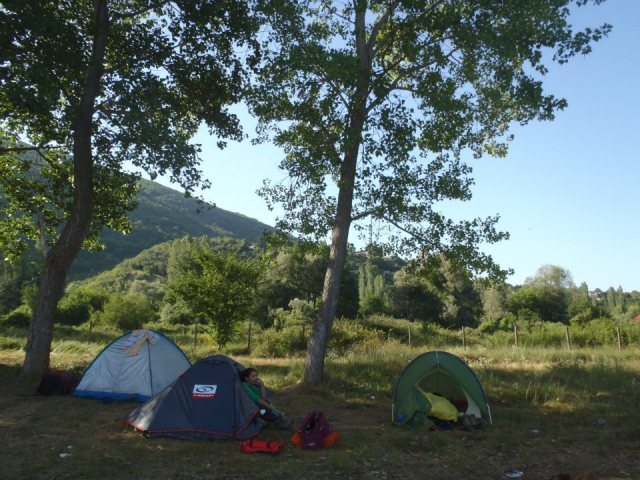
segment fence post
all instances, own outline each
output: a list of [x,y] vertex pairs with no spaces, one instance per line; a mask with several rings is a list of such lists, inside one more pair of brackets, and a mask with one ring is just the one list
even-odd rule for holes
[[565,326],[566,341],[567,343],[568,349],[571,350],[572,348],[569,331],[569,327],[567,326]]
[[412,344],[411,333],[411,324],[409,324],[408,327],[408,344],[411,349]]
[[464,351],[466,351],[466,345],[465,330],[465,326],[462,326],[461,330],[462,336],[462,346]]
[[617,346],[619,352],[621,349],[621,337],[620,326],[618,325],[616,326],[617,338]]
[[514,331],[515,347],[518,347],[519,345],[518,331],[518,327],[517,324],[514,324]]
[[194,344],[193,349],[194,347],[194,353],[196,352],[197,346],[198,327],[198,318],[196,318],[194,326]]

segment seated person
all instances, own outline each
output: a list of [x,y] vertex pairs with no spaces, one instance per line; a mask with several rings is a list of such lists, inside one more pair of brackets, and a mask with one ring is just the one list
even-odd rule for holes
[[260,409],[260,415],[266,422],[273,422],[276,427],[286,429],[290,428],[292,424],[292,420],[285,420],[283,415],[274,408],[267,397],[267,392],[263,382],[257,375],[257,371],[252,368],[247,368],[240,373],[243,387],[254,402]]

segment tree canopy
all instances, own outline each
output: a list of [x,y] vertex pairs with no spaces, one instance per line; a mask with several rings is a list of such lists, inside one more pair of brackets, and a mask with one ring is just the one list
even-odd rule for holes
[[262,259],[250,257],[239,248],[234,252],[228,251],[219,251],[221,246],[201,238],[197,239],[186,238],[174,243],[169,260],[168,294],[177,302],[185,306],[193,318],[195,324],[199,321],[212,325],[218,345],[222,347],[232,339],[237,323],[247,318],[255,310],[257,293],[265,268]]
[[[231,0],[208,2],[195,0],[156,1],[138,0],[97,0],[90,2],[39,0],[7,0],[0,5],[0,112],[1,152],[4,158],[16,142],[21,141],[42,152],[50,168],[59,167],[38,205],[63,207],[64,213],[56,230],[58,234],[46,254],[37,302],[28,337],[23,374],[40,374],[47,368],[56,306],[63,292],[65,278],[71,264],[98,221],[102,193],[117,190],[103,181],[99,172],[109,172],[112,178],[120,178],[128,165],[145,171],[152,177],[167,175],[190,195],[198,186],[207,187],[209,183],[199,169],[200,147],[190,141],[203,122],[224,147],[224,139],[240,139],[242,135],[238,119],[227,108],[240,99],[246,79],[246,65],[255,61],[256,32],[260,21],[251,3]],[[62,188],[70,190],[61,206],[50,199],[61,197]],[[20,220],[33,221],[30,210]],[[60,162],[63,157],[71,159],[70,163]],[[3,239],[3,250],[9,244]],[[7,192],[7,185],[0,185]]]
[[566,101],[544,91],[542,81],[550,62],[565,63],[574,55],[590,53],[591,44],[609,33],[610,25],[575,32],[569,21],[571,8],[602,0],[504,2],[500,1],[436,0],[349,1],[301,0],[287,29],[272,29],[257,85],[250,100],[251,110],[260,120],[261,134],[282,148],[285,155],[279,167],[289,174],[290,182],[266,183],[261,193],[270,205],[282,204],[284,213],[276,225],[281,229],[305,237],[320,239],[331,237],[331,252],[325,279],[322,304],[306,356],[305,381],[312,384],[322,381],[327,341],[335,316],[350,229],[379,232],[390,250],[428,260],[443,257],[474,272],[499,277],[505,272],[478,247],[507,238],[507,233],[496,230],[497,217],[455,221],[442,214],[439,203],[448,199],[466,201],[471,198],[472,172],[466,156],[506,156],[510,126],[538,120],[552,120],[556,111],[565,107]]

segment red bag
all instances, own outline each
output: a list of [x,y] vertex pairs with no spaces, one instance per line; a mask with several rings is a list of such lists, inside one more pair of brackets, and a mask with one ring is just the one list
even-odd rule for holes
[[304,449],[310,449],[333,445],[339,439],[339,433],[334,431],[327,419],[323,411],[316,410],[309,413],[300,424],[291,439],[291,443]]
[[71,394],[77,385],[78,382],[73,373],[57,369],[49,371],[42,376],[36,390],[36,394],[47,395],[62,395]]
[[258,452],[274,454],[279,454],[284,448],[284,443],[278,442],[273,442],[262,440],[250,439],[242,442],[239,447],[239,450],[244,453],[254,453]]

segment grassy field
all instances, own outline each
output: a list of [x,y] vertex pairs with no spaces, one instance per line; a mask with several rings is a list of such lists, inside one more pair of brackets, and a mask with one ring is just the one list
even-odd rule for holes
[[[400,428],[391,424],[391,401],[396,377],[415,355],[434,348],[428,345],[409,347],[393,341],[369,342],[342,355],[331,354],[327,357],[325,382],[316,388],[302,384],[303,358],[273,359],[232,355],[239,362],[256,367],[265,381],[274,390],[276,403],[298,422],[311,409],[323,409],[342,439],[334,446],[316,451],[299,450],[289,443],[291,432],[269,429],[261,431],[259,438],[288,443],[281,455],[245,454],[238,451],[239,441],[183,441],[171,439],[147,439],[118,420],[135,408],[136,403],[108,403],[68,396],[45,397],[34,394],[38,380],[17,377],[23,358],[19,339],[3,333],[0,344],[0,446],[0,478],[59,479],[296,479],[498,479],[517,478],[550,480],[622,478],[640,478],[640,351],[636,347],[582,350],[518,348],[489,349],[453,347],[447,350],[463,358],[475,372],[485,388],[492,411],[493,424],[477,430],[456,429],[438,432]],[[110,339],[95,332],[91,337],[55,341],[51,366],[81,371]],[[208,348],[192,351],[192,345],[181,344],[194,360],[216,352]]]

